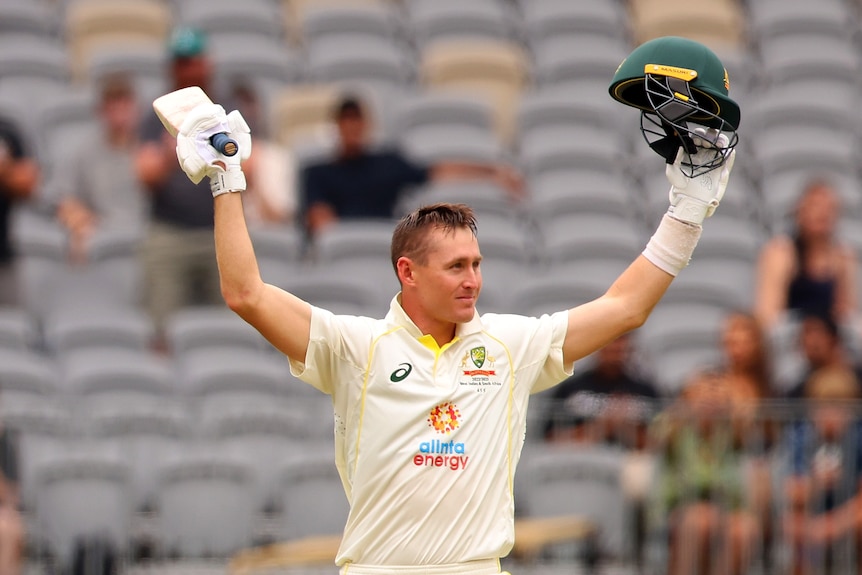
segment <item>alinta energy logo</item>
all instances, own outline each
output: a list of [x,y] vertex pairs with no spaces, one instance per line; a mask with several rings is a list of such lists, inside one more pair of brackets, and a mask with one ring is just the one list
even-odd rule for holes
[[[438,439],[427,441],[421,441],[418,451],[413,458],[414,466],[435,467],[444,467],[454,471],[462,470],[466,467],[468,460],[465,444],[451,440],[447,441]],[[450,402],[444,402],[434,407],[430,412],[427,420],[428,426],[434,429],[439,434],[447,435],[456,429],[461,425],[462,416],[456,405]]]

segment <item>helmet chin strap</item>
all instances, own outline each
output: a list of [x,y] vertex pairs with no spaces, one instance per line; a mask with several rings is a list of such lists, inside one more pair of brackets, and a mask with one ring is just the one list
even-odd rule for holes
[[[668,164],[672,164],[676,159],[680,147],[684,147],[687,153],[691,155],[697,153],[697,149],[691,137],[684,133],[679,132],[675,127],[663,119],[658,122],[666,134],[664,137],[648,142],[650,148],[664,158]],[[642,112],[645,116],[648,112]],[[681,125],[685,126],[685,122]]]

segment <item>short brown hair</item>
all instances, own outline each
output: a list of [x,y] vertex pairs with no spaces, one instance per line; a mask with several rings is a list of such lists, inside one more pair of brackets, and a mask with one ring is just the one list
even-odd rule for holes
[[473,209],[464,204],[439,203],[418,208],[402,218],[394,230],[391,245],[391,258],[393,266],[397,271],[397,262],[400,257],[407,257],[424,264],[429,245],[424,241],[429,230],[436,228],[449,232],[459,229],[469,229],[475,237],[477,233],[477,224]]

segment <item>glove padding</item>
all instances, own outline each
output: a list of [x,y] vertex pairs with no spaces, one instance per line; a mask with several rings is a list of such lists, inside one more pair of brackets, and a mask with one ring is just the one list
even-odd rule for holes
[[[735,158],[735,149],[725,151],[726,159],[722,165],[693,178],[686,176],[682,170],[682,161],[687,152],[681,147],[674,162],[666,166],[666,175],[671,184],[669,195],[670,205],[668,214],[674,218],[692,224],[701,225],[704,219],[712,215],[722,199],[726,189]],[[699,151],[690,157],[693,164],[705,163],[715,158],[714,142],[720,148],[726,148],[729,142],[726,134],[717,134],[717,130],[698,127],[694,129],[696,135],[693,140]]]
[[[251,155],[251,141],[250,128],[238,110],[226,114],[222,106],[215,104],[202,104],[191,110],[187,115],[178,133],[176,152],[181,167],[193,183],[198,183],[207,175],[210,179],[213,196],[230,191],[243,191],[247,187],[240,163]],[[223,155],[211,145],[210,138],[215,134],[225,132],[238,143],[238,153],[232,156]]]

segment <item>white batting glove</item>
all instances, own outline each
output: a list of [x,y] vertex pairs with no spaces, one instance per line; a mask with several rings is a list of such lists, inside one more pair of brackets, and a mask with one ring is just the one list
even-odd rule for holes
[[[178,133],[176,151],[181,168],[194,183],[198,183],[207,175],[210,179],[211,189],[213,197],[228,192],[240,192],[246,190],[246,181],[240,163],[249,157],[251,152],[251,140],[250,129],[241,114],[235,110],[226,115],[222,106],[215,104],[203,104],[192,109],[186,117]],[[232,156],[223,155],[211,145],[210,138],[217,133],[226,133],[238,143],[238,153]]]
[[[726,152],[727,158],[721,166],[692,178],[682,172],[682,161],[687,152],[681,147],[674,163],[666,165],[666,175],[671,184],[669,195],[670,205],[668,214],[675,219],[692,224],[699,225],[714,213],[724,195],[735,158],[735,149]],[[706,163],[715,157],[714,143],[720,148],[726,148],[729,142],[726,134],[719,134],[716,130],[698,127],[693,130],[699,137],[695,136],[693,140],[699,151],[690,157],[693,164]]]

